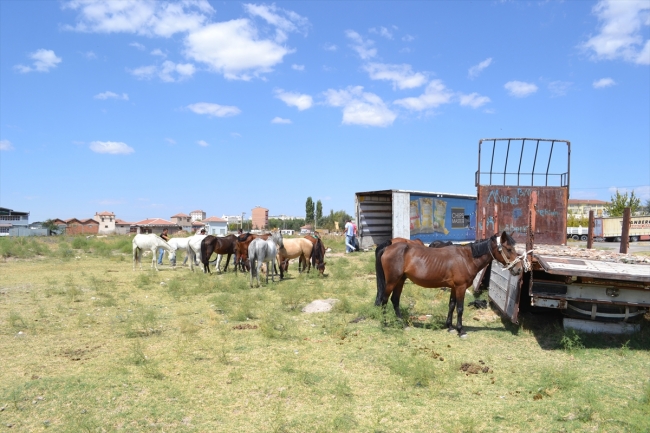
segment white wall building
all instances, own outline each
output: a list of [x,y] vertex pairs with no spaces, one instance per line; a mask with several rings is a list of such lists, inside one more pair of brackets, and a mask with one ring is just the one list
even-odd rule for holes
[[208,235],[221,236],[226,236],[228,229],[228,220],[214,216],[203,219],[202,221],[205,225],[206,232]]

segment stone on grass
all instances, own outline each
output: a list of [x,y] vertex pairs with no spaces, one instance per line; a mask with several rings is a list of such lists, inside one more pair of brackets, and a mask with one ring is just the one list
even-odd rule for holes
[[305,306],[302,310],[302,312],[307,313],[314,313],[327,312],[331,311],[333,305],[339,300],[330,298],[323,300],[315,300],[309,304]]

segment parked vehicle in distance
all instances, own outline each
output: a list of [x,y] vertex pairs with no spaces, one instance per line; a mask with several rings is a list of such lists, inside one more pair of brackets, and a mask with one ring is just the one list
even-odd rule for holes
[[[606,218],[602,218],[595,218],[594,239],[602,240],[610,242],[620,242],[621,238],[623,217],[610,217]],[[639,216],[631,217],[629,235],[629,241],[634,242],[642,240],[650,240],[650,216]]]

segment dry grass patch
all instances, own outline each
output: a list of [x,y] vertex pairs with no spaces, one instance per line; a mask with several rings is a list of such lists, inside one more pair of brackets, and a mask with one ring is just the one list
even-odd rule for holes
[[[502,321],[490,310],[464,309],[469,338],[464,341],[440,328],[447,313],[448,292],[405,285],[404,317],[427,318],[401,322],[391,309],[374,308],[375,286],[369,275],[374,258],[372,252],[327,257],[326,277],[300,273],[292,266],[286,280],[250,290],[246,275],[231,273],[208,275],[181,267],[132,272],[129,253],[122,251],[124,240],[105,241],[113,250],[99,255],[100,245],[71,239],[64,241],[78,259],[57,256],[60,243],[44,244],[54,254],[45,260],[37,256],[10,259],[0,264],[0,343],[3,348],[3,368],[0,372],[0,403],[2,423],[16,431],[165,431],[392,432],[439,431],[642,431],[650,429],[650,382],[648,378],[650,331],[647,318],[640,334],[624,337],[595,337],[564,332],[554,318],[523,315],[520,328]],[[300,308],[310,301],[328,298],[340,300],[330,313],[302,314]],[[341,239],[325,239],[325,245],[339,253],[344,250]],[[463,365],[489,367],[488,373],[463,371]]]

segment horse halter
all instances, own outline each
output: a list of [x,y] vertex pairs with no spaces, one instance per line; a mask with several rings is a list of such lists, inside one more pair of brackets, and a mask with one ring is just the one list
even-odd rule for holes
[[511,262],[505,254],[504,254],[502,245],[498,236],[495,240],[497,247],[498,251],[501,255],[507,266],[505,266],[495,258],[491,250],[489,250],[493,260],[497,262],[504,270],[509,270],[514,267],[517,263],[522,262],[522,266],[525,272],[528,272],[532,269],[530,264],[527,259],[527,255],[533,252],[533,250],[528,251],[517,257]]

